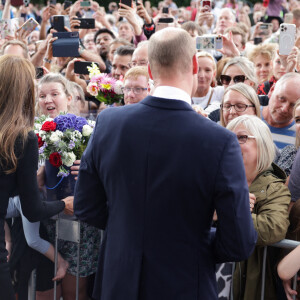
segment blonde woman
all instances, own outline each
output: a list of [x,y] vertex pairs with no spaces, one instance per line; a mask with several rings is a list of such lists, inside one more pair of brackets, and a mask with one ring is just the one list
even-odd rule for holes
[[220,108],[220,104],[223,96],[224,91],[224,87],[221,86],[211,87],[215,85],[216,72],[217,70],[215,61],[212,55],[204,51],[197,53],[198,65],[198,87],[195,93],[192,98],[193,104],[199,105],[205,112],[209,114],[211,112],[219,108]]
[[248,59],[254,63],[255,71],[256,76],[259,84],[269,80],[273,74],[272,72],[273,70],[273,60],[275,56],[276,46],[275,44],[262,44],[264,45],[259,45],[253,48],[253,50],[249,53],[248,58]]

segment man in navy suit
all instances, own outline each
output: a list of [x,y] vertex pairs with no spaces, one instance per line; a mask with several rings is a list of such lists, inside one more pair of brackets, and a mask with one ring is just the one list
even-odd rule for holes
[[[191,107],[191,95],[196,87],[197,62],[194,42],[187,32],[181,29],[169,28],[158,32],[151,37],[149,45],[149,73],[155,84],[154,96],[149,96],[136,105],[105,109],[98,117],[95,129],[88,146],[82,158],[75,195],[74,206],[75,215],[81,220],[97,227],[105,230],[104,239],[100,253],[98,270],[95,282],[94,298],[104,300],[168,300],[217,299],[215,272],[215,263],[245,260],[251,253],[256,243],[256,235],[250,213],[248,188],[239,144],[234,134],[211,121],[197,114]],[[213,214],[216,209],[218,217],[218,227],[213,237],[210,232]]]

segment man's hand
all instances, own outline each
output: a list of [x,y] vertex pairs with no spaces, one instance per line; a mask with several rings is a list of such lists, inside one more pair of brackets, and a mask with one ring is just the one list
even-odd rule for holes
[[76,162],[75,160],[73,166],[71,166],[71,174],[76,176],[75,179],[76,181],[78,177],[77,177],[79,172],[80,164],[81,161],[80,160],[76,160]]
[[142,30],[138,23],[138,22],[135,16],[135,10],[132,8],[122,3],[119,3],[119,4],[121,8],[118,9],[118,12],[120,16],[126,18],[127,20],[132,26],[134,30],[135,35],[137,35],[138,36],[142,34]]
[[74,213],[73,203],[74,201],[74,196],[69,196],[61,200],[64,202],[65,202],[65,206],[64,210],[65,214],[69,215],[73,215]]
[[204,7],[202,7],[199,9],[198,20],[198,25],[201,26],[205,25],[205,24],[210,28],[211,28],[213,24],[214,18],[213,14]]
[[143,20],[144,18],[145,23],[147,24],[151,24],[151,18],[148,13],[146,9],[143,4],[142,0],[138,0],[136,8],[137,8],[137,15],[139,15]]

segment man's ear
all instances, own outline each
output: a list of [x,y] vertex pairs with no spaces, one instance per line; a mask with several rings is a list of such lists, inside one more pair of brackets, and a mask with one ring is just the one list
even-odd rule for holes
[[193,58],[193,75],[196,75],[198,72],[198,61],[196,55],[194,55]]
[[150,64],[148,62],[148,73],[151,80],[153,80],[153,78],[152,73],[150,68]]

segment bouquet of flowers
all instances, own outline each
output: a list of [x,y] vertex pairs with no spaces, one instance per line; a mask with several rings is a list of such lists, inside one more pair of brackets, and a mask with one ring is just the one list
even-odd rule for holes
[[57,176],[60,177],[67,177],[70,172],[64,168],[72,166],[75,160],[80,159],[86,147],[95,125],[94,121],[88,121],[84,118],[68,113],[69,114],[60,114],[54,119],[43,116],[35,119],[35,132],[38,138],[39,154],[39,159],[44,160],[48,159],[51,165],[60,169],[59,170]]
[[91,67],[87,67],[89,72],[90,82],[87,87],[87,92],[100,101],[108,105],[116,103],[120,103],[123,97],[122,86],[122,82],[113,78],[108,76],[109,75],[105,73],[101,73],[97,65],[93,63]]

